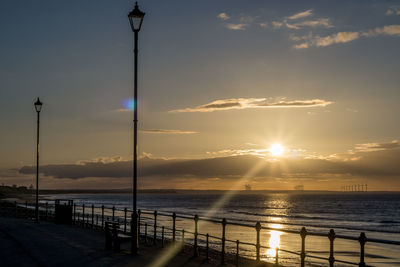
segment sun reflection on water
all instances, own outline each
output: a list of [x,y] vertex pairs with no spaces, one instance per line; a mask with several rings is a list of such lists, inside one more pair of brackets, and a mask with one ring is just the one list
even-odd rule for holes
[[[271,230],[269,233],[270,237],[268,241],[268,245],[270,248],[266,250],[265,255],[267,257],[275,257],[276,255],[276,248],[280,249],[280,237],[282,234],[282,232],[277,230]],[[269,227],[271,228],[278,229],[282,229],[284,225],[280,224],[270,224]]]
[[[268,217],[269,222],[267,226],[272,229],[266,233],[269,237],[264,244],[269,248],[262,252],[264,260],[268,261],[273,260],[276,256],[276,249],[280,250],[281,244],[281,237],[283,234],[283,232],[279,230],[284,228],[282,223],[288,221],[285,219],[291,207],[291,204],[289,200],[289,196],[287,194],[283,194],[277,193],[269,196],[265,201],[265,213]],[[287,245],[285,241],[285,246]]]
[[282,233],[283,232],[272,230],[270,232],[269,247],[271,248],[267,249],[266,254],[267,257],[275,257],[276,255],[276,248],[280,249],[280,237]]

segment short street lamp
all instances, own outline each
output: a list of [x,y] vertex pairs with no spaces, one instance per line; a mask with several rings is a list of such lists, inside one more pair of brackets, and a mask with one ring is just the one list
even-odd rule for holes
[[134,128],[133,167],[133,201],[132,224],[131,229],[132,237],[131,252],[135,255],[137,254],[138,246],[138,232],[137,197],[137,133],[138,111],[138,104],[137,81],[137,75],[138,69],[137,65],[138,59],[138,34],[141,28],[141,27],[145,13],[139,10],[137,1],[134,8],[128,15],[128,16],[132,30],[134,33]]
[[35,222],[38,223],[39,223],[39,130],[40,116],[40,112],[43,104],[38,97],[37,100],[34,104],[37,114],[37,144],[36,149],[37,153],[36,162],[36,195],[35,214]]

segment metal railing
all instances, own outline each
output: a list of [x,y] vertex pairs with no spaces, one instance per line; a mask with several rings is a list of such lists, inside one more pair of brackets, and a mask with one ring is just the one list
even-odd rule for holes
[[[207,261],[210,257],[210,249],[217,251],[220,255],[221,264],[225,264],[227,253],[235,262],[238,267],[240,260],[249,258],[241,253],[242,246],[248,246],[253,247],[256,261],[261,262],[261,249],[271,249],[275,250],[275,263],[278,267],[280,253],[284,252],[298,257],[301,266],[305,266],[306,259],[314,259],[326,261],[331,267],[336,263],[341,263],[351,265],[366,266],[365,255],[365,247],[366,243],[373,243],[391,245],[400,246],[400,241],[369,238],[362,231],[358,237],[335,234],[337,233],[331,228],[328,233],[319,233],[307,230],[306,227],[302,227],[299,231],[287,229],[278,229],[273,227],[263,226],[261,222],[257,222],[253,225],[245,223],[238,222],[195,215],[194,216],[184,215],[179,215],[174,212],[163,212],[138,209],[138,222],[139,236],[147,245],[150,238],[155,246],[159,241],[163,247],[166,242],[179,243],[184,251],[186,245],[190,245],[194,256],[198,256],[200,247],[205,254]],[[122,227],[121,232],[128,234],[130,233],[130,227],[132,210],[125,208],[108,207],[104,206],[87,205],[83,204],[73,204],[73,223],[81,226],[104,229],[106,221],[118,221]],[[261,230],[277,231],[289,234],[298,235],[301,241],[301,247],[300,251],[293,251],[277,247],[273,247],[261,245],[261,238],[260,234]],[[359,246],[359,262],[353,262],[336,259],[334,246],[337,239],[348,240],[358,242]],[[329,240],[329,257],[323,257],[307,253],[306,246],[306,238],[310,236],[324,237]],[[227,225],[246,228],[254,230],[256,243],[228,239],[226,228]],[[217,236],[206,233],[199,232],[199,222],[204,222],[220,224],[221,228],[221,235]],[[40,216],[43,221],[54,217],[54,205],[47,202],[40,202]],[[16,216],[34,216],[27,211],[35,208],[27,203],[23,204],[15,202],[12,208]],[[177,227],[177,220],[193,220],[193,230],[189,230]],[[227,252],[226,250],[227,242],[233,245],[235,251]],[[161,217],[165,219],[161,221],[163,225],[159,225]],[[187,239],[187,235],[192,235],[191,239]],[[165,225],[168,222],[169,226]]]
[[[12,201],[14,202],[6,201],[0,201],[0,215],[5,216],[10,216],[24,218],[35,218],[35,203]],[[54,205],[48,203],[48,202],[44,202],[39,204],[39,215],[42,220],[54,220]]]
[[[191,216],[187,215],[179,215],[174,212],[165,212],[145,210],[138,209],[138,216],[139,236],[143,236],[147,243],[149,237],[149,228],[152,227],[152,238],[153,245],[156,245],[157,239],[161,239],[161,243],[163,246],[166,238],[166,231],[169,231],[169,241],[175,242],[179,241],[177,237],[180,235],[180,240],[182,247],[189,242],[188,235],[193,238],[190,239],[194,257],[198,255],[201,244],[208,260],[211,240],[218,241],[213,243],[220,246],[213,246],[220,252],[221,264],[225,263],[226,253],[226,243],[232,244],[235,248],[233,255],[237,265],[239,265],[239,259],[243,257],[240,252],[243,245],[253,247],[256,261],[261,261],[261,249],[275,249],[275,264],[279,266],[279,258],[280,252],[288,253],[299,257],[300,265],[304,267],[307,258],[327,261],[331,267],[336,263],[340,263],[352,265],[366,266],[365,255],[365,246],[367,242],[372,243],[393,245],[400,246],[400,242],[397,241],[369,238],[362,231],[358,237],[335,234],[335,230],[331,229],[326,233],[319,233],[307,230],[306,227],[302,227],[299,231],[287,229],[279,229],[262,225],[262,221],[252,225],[245,223],[230,221],[224,218],[218,219],[195,215]],[[122,231],[129,234],[130,228],[130,220],[132,211],[126,208],[120,209],[114,207],[97,206],[91,205],[89,209],[89,216],[81,216],[80,218],[88,223],[104,227],[104,221],[108,219],[115,221],[119,221],[123,227]],[[261,230],[276,231],[300,236],[301,247],[301,251],[291,251],[283,248],[261,245],[261,238],[260,234]],[[358,242],[359,246],[359,262],[352,262],[335,258],[335,251],[334,246],[337,239],[348,240]],[[307,253],[306,246],[306,238],[309,236],[327,237],[329,244],[329,257],[323,257]],[[254,243],[228,239],[226,228],[228,225],[253,229],[256,237],[256,242]],[[221,225],[221,236],[211,235],[208,233],[199,232],[199,222],[202,221]],[[177,227],[177,219],[188,220],[193,220],[193,230],[189,230]],[[78,205],[74,204],[74,214],[85,213],[85,204]],[[162,221],[163,224],[169,223],[169,226],[159,225],[159,217],[167,218]],[[100,214],[95,211],[101,211]],[[93,221],[96,216],[96,222]]]

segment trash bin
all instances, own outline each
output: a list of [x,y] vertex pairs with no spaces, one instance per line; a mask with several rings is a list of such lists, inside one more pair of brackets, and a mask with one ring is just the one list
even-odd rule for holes
[[55,223],[58,224],[72,224],[73,204],[73,200],[62,200],[59,199],[55,200]]

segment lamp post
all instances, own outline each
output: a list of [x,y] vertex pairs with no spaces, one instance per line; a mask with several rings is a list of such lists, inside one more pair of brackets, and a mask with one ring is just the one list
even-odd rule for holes
[[136,255],[138,248],[138,232],[137,209],[137,134],[138,112],[138,103],[137,80],[137,76],[138,68],[137,64],[138,60],[138,34],[140,30],[143,20],[145,13],[139,10],[138,5],[136,1],[134,9],[128,14],[128,16],[132,30],[134,33],[134,133],[133,156],[133,205],[132,220],[131,231],[132,237],[131,250],[132,254]]
[[37,100],[34,104],[37,114],[37,140],[36,153],[37,151],[36,160],[36,195],[35,214],[35,222],[38,223],[39,223],[39,130],[40,116],[40,112],[43,104],[38,97]]

